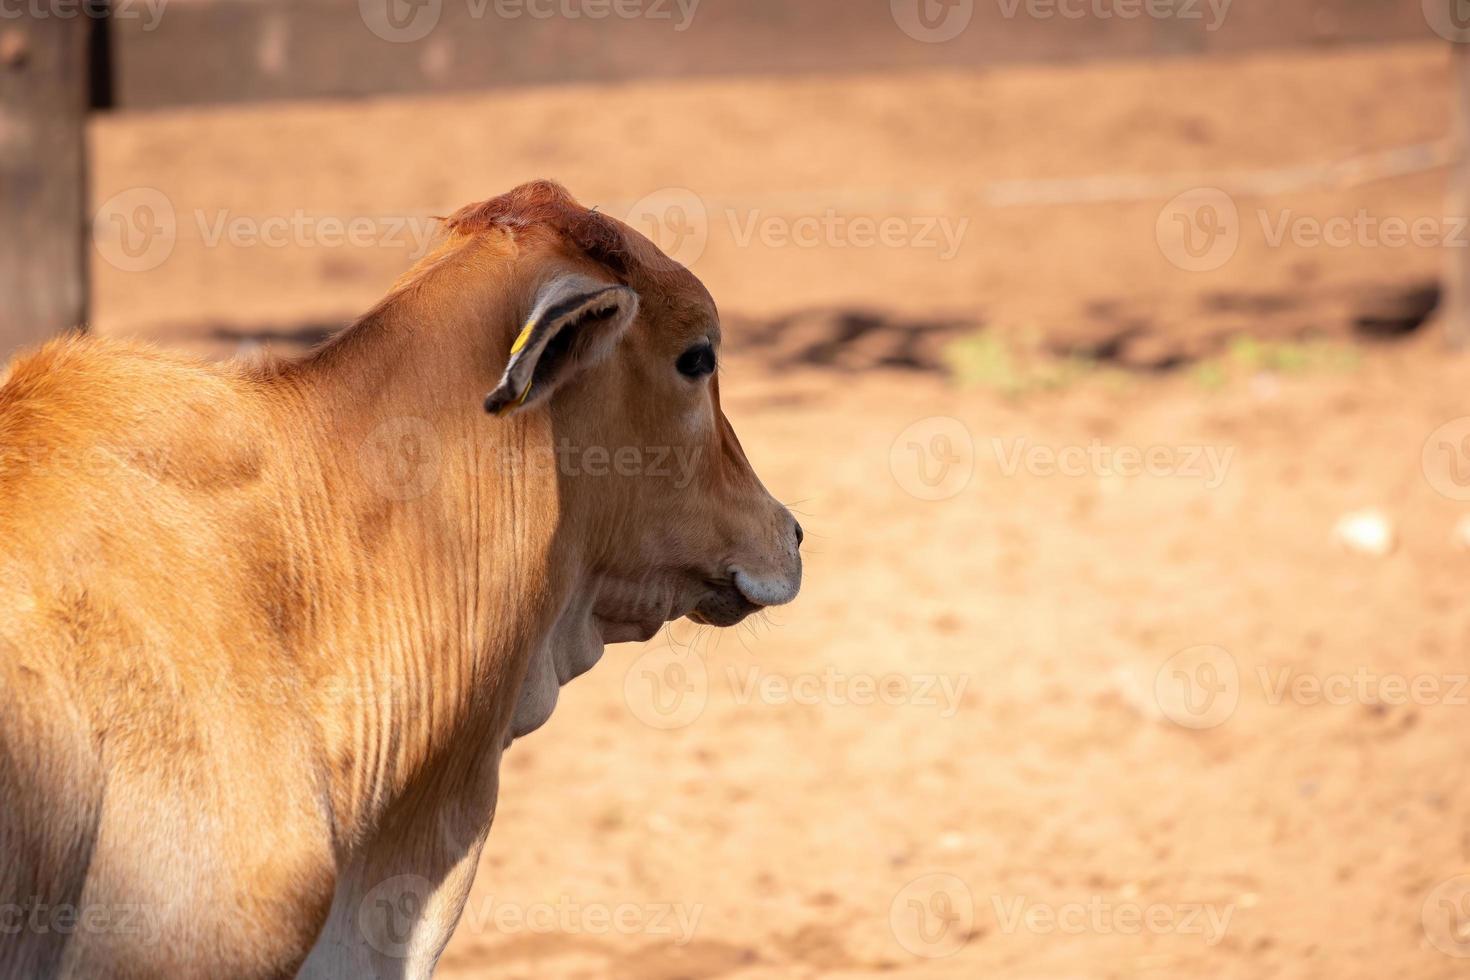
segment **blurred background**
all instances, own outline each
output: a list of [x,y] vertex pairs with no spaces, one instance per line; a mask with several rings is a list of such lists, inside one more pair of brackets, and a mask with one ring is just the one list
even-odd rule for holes
[[795,977],[1463,977],[1470,951],[1470,794],[1461,775],[1470,707],[1470,457],[1465,120],[1470,119],[1470,4],[1448,0],[12,0],[0,5],[0,349],[6,354],[75,325],[229,358],[266,348],[289,357],[352,321],[430,246],[438,216],[542,176],[641,229],[707,282],[726,321],[725,406],[762,478],[808,528],[807,586],[800,600],[750,628],[711,635],[675,624],[650,644],[613,647],[597,670],[568,687],[549,726],[509,750],[496,823],[468,909],[440,967],[442,977],[784,980]]

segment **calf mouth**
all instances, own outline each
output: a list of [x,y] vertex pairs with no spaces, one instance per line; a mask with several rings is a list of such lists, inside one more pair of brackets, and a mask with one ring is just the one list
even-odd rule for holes
[[686,617],[697,624],[719,627],[727,627],[736,625],[752,614],[766,608],[747,599],[732,582],[710,582],[711,590]]
[[601,602],[592,614],[604,643],[643,642],[653,638],[665,624],[683,616],[696,624],[723,628],[737,625],[753,613],[763,610],[767,606],[751,600],[740,590],[733,579],[690,575],[680,588],[673,589],[677,597],[650,596],[633,603]]

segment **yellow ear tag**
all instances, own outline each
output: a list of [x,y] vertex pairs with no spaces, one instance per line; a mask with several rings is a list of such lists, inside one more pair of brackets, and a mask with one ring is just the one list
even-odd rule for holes
[[531,338],[536,323],[534,319],[527,322],[514,342],[510,351],[511,355],[517,354],[524,348]]
[[[524,349],[533,334],[536,323],[534,319],[527,322],[513,344],[510,352],[513,357]],[[532,386],[529,382],[525,389],[514,403],[502,406],[496,414],[502,416],[508,413],[512,407],[518,407],[525,404]]]

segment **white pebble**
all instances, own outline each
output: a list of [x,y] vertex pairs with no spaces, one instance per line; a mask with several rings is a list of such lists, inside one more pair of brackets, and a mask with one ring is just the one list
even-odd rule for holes
[[1332,532],[1333,540],[1349,552],[1376,557],[1381,557],[1390,553],[1396,545],[1395,533],[1392,523],[1380,510],[1368,509],[1347,514],[1340,518]]

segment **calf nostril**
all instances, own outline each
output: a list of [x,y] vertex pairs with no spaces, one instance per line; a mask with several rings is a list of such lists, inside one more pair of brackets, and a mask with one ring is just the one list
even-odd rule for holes
[[794,521],[795,536],[796,538],[797,546],[800,547],[804,540],[804,531],[799,521]]

